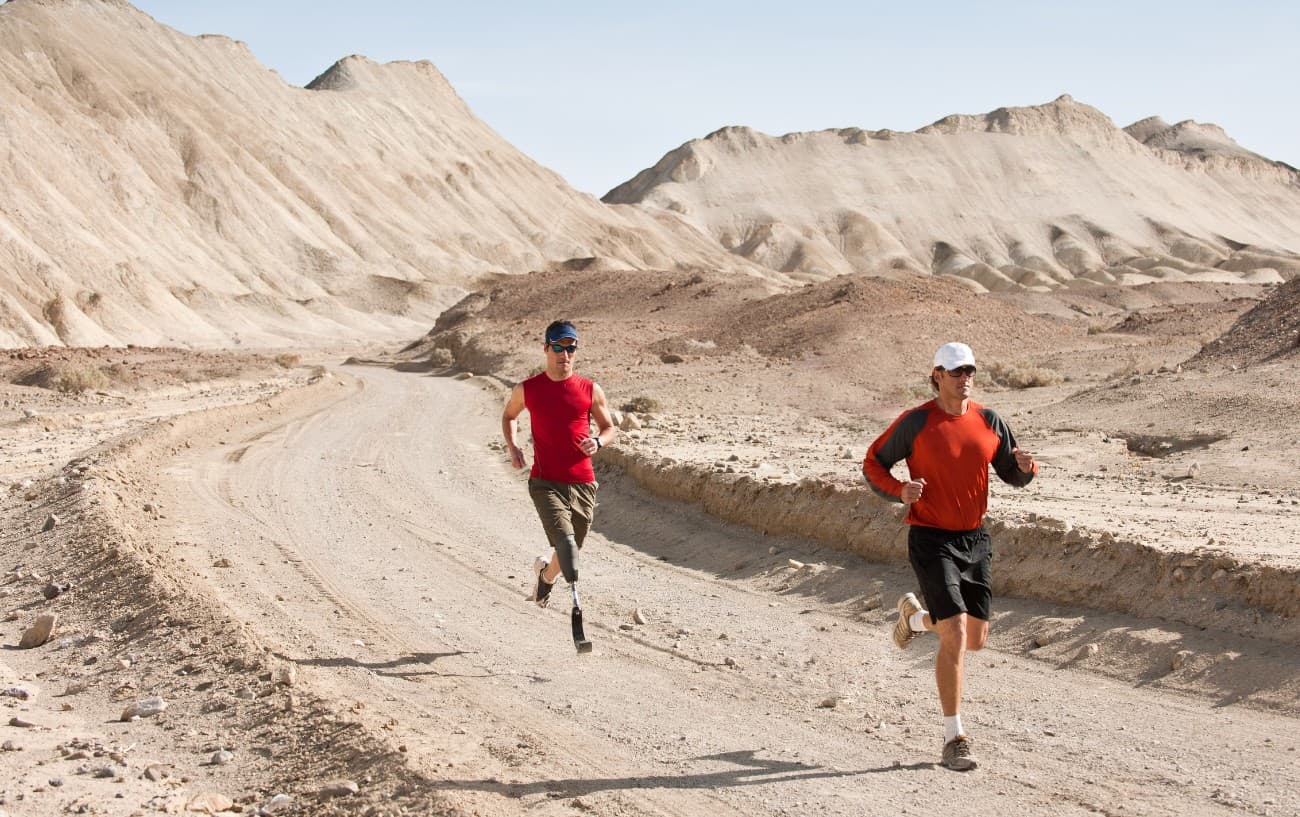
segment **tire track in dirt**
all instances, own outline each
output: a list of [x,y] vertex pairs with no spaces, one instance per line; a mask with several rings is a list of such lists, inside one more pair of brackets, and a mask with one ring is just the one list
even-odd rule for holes
[[[465,671],[454,673],[458,684],[471,677],[490,678],[501,674],[500,660],[496,666],[484,665],[475,650],[466,648],[464,634],[443,639],[447,650],[431,649],[420,640],[401,636],[402,631],[415,631],[418,623],[398,610],[387,610],[382,618],[371,611],[375,608],[332,574],[328,576],[319,559],[308,555],[315,549],[309,534],[299,533],[295,526],[302,521],[295,513],[282,513],[283,503],[276,499],[265,500],[268,486],[285,483],[296,475],[280,468],[286,460],[287,441],[307,438],[304,425],[327,423],[329,419],[319,416],[292,423],[275,435],[260,433],[260,444],[249,446],[243,456],[233,459],[226,455],[199,461],[194,470],[200,504],[217,510],[216,526],[226,529],[245,528],[244,536],[264,547],[268,545],[318,598],[315,607],[332,607],[343,612],[342,618],[348,625],[360,625],[349,636],[363,631],[368,652],[384,655],[417,655],[437,652],[449,661],[467,663]],[[552,745],[558,724],[550,721],[543,733],[527,726],[539,718],[535,704],[519,703],[503,706],[500,701],[476,702],[477,694],[469,689],[469,700],[496,722],[487,751],[510,758],[509,747],[519,743],[545,748],[535,753],[564,769],[608,770],[607,777],[617,780],[627,769],[614,761],[629,765],[635,762],[615,745],[587,752],[591,737],[574,731]],[[451,579],[464,586],[488,586],[501,604],[506,599],[516,609],[515,618],[536,621],[538,612],[530,605],[520,606],[519,582],[486,578],[466,560],[439,553],[439,564],[444,570],[464,564]],[[654,804],[624,793],[613,800],[626,800],[615,813],[672,815],[689,813],[672,807],[672,796]],[[407,551],[438,542],[439,531],[399,520],[386,533],[406,528],[400,547]],[[367,512],[372,516],[387,515],[385,504],[378,493],[366,495],[375,505]],[[360,446],[348,455],[353,461],[371,462],[373,451]],[[720,802],[713,809],[726,815],[731,810]],[[343,512],[354,512],[357,506],[344,503]],[[508,761],[498,774],[509,774]],[[423,701],[429,709],[440,702]],[[448,685],[440,683],[440,693],[445,694]],[[494,746],[508,744],[504,752]],[[556,780],[567,777],[557,771]]]
[[[487,450],[499,417],[499,396],[455,383],[375,371],[364,399],[356,398],[257,442],[235,463],[197,453],[184,467],[211,457],[221,490],[200,489],[184,509],[201,530],[220,531],[240,548],[236,572],[209,575],[264,637],[349,701],[364,697],[369,722],[409,744],[413,763],[437,786],[486,814],[711,814],[869,813],[883,802],[915,812],[960,795],[974,814],[1120,812],[1224,814],[1295,802],[1296,774],[1275,752],[1233,750],[1292,721],[1236,708],[1225,711],[994,651],[982,653],[970,683],[971,719],[984,746],[987,771],[960,777],[936,768],[929,646],[900,654],[887,644],[888,612],[861,610],[862,595],[882,583],[893,600],[898,570],[718,523],[687,507],[653,499],[617,478],[606,486],[584,570],[593,576],[585,605],[600,634],[596,655],[578,662],[569,652],[564,610],[540,611],[522,602],[537,526],[522,488]],[[784,586],[778,564],[788,556],[829,565],[815,586]],[[297,562],[255,568],[267,530]],[[398,670],[426,666],[479,668],[474,677],[438,672],[411,683]],[[636,605],[651,611],[652,624],[627,632],[618,625]],[[379,632],[374,649],[349,649],[350,627]],[[300,570],[320,574],[329,605],[295,597],[322,594]],[[286,582],[298,587],[283,605],[273,600]],[[1210,796],[1216,791],[1233,793],[1231,804]]]

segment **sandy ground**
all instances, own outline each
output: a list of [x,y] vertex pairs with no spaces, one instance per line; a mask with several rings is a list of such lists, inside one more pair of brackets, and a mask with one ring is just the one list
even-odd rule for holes
[[[36,690],[30,700],[5,699],[5,714],[38,724],[0,729],[20,751],[0,752],[2,808],[13,814],[129,814],[203,807],[204,793],[228,798],[236,810],[265,809],[281,793],[302,813],[783,814],[945,813],[960,798],[965,813],[1288,814],[1299,810],[1294,644],[1029,597],[1000,599],[990,647],[971,661],[965,713],[985,766],[962,776],[937,767],[940,732],[931,679],[933,642],[900,653],[888,639],[893,602],[913,581],[901,563],[872,561],[810,539],[764,534],[657,495],[634,466],[685,451],[680,417],[624,439],[603,465],[597,529],[584,556],[584,603],[595,654],[574,655],[562,598],[548,611],[523,601],[539,535],[524,488],[498,449],[503,384],[347,365],[308,388],[301,372],[281,377],[282,394],[167,421],[134,443],[53,473],[6,498],[5,602],[19,613],[0,632],[10,648],[34,614],[53,608],[67,624],[46,647],[0,653],[6,683]],[[998,497],[998,510],[1058,515],[1109,500],[1044,477],[1033,491]],[[1113,462],[1067,457],[1078,436],[1058,431],[1038,441],[1046,464],[1088,471]],[[154,693],[172,702],[157,718],[122,723],[123,706]],[[86,582],[48,602],[39,596],[41,580],[58,571]],[[779,423],[732,429],[781,454]],[[336,777],[353,781],[360,793],[335,800],[320,793]],[[66,506],[67,522],[39,534],[43,515]],[[106,546],[116,555],[106,572],[85,562]],[[168,767],[159,781],[144,774],[153,763]],[[843,471],[828,444],[827,471]],[[822,438],[811,425],[790,437]],[[1133,506],[1157,501],[1137,489]],[[1198,487],[1196,507],[1216,494]],[[715,471],[707,449],[698,470]]]

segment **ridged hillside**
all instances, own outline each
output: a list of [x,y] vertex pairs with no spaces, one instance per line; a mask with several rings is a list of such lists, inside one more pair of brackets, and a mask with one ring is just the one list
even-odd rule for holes
[[1300,172],[1240,148],[1216,126],[1186,122],[1171,126],[1154,117],[1122,130],[1096,109],[1063,96],[1046,105],[1002,109],[979,116],[952,115],[912,133],[852,128],[771,137],[744,127],[728,127],[680,147],[603,198],[609,203],[638,203],[681,214],[731,252],[797,278],[816,280],[852,272],[887,274],[928,273],[953,275],[978,291],[1182,280],[1280,282],[1300,272]]
[[0,169],[0,344],[263,346],[404,337],[420,332],[484,272],[522,272],[573,258],[597,257],[614,267],[670,267],[681,261],[746,268],[673,215],[607,207],[520,153],[474,115],[434,66],[426,62],[380,65],[358,56],[344,58],[305,88],[293,87],[256,61],[244,45],[221,36],[188,37],[117,0],[15,0],[0,6],[0,132],[5,157]]

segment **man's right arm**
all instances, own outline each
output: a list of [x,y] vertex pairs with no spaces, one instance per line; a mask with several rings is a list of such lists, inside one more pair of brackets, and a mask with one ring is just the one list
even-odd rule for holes
[[862,469],[864,479],[876,494],[890,501],[903,502],[902,493],[905,483],[893,477],[890,471],[895,464],[911,456],[913,441],[925,424],[927,413],[922,409],[914,409],[899,416],[869,448],[864,459]]
[[502,432],[510,458],[512,467],[517,469],[525,467],[526,463],[522,450],[518,447],[517,438],[516,420],[525,408],[524,386],[520,384],[514,387],[504,409],[502,417]]

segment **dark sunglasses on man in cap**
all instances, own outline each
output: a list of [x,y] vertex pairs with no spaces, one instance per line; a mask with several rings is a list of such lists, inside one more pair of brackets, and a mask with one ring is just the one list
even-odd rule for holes
[[966,365],[951,369],[943,369],[949,376],[954,378],[969,377],[973,377],[977,371],[975,366],[971,365]]
[[570,353],[576,353],[578,346],[576,343],[568,345],[557,343],[551,343],[550,346],[551,351],[557,354]]

